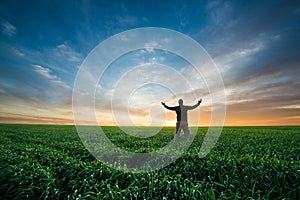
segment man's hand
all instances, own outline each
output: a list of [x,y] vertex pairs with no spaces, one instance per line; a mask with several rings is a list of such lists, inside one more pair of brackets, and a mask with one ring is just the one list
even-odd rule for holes
[[164,106],[165,106],[165,103],[163,102],[160,103]]
[[198,101],[199,105],[202,101],[202,99],[201,99],[199,100]]

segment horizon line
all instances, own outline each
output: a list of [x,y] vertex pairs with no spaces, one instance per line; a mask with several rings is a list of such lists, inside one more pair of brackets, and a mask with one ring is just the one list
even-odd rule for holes
[[[300,125],[281,125],[277,124],[279,125],[228,125],[218,126],[214,125],[208,126],[203,125],[195,126],[189,126],[190,128],[194,128],[201,127],[199,128],[217,127],[300,127]],[[40,125],[59,126],[97,126],[95,125],[86,125],[66,124],[45,123],[4,123],[0,122],[0,125]],[[109,125],[97,125],[100,127],[160,127],[162,126],[125,126]],[[163,128],[175,128],[175,126],[163,126],[161,127]]]

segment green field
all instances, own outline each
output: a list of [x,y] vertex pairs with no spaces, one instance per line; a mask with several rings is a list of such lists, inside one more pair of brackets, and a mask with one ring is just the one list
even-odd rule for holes
[[[92,156],[85,148],[81,142],[74,126],[22,125],[9,125],[1,124],[0,129],[0,199],[121,199],[255,199],[300,199],[300,127],[225,127],[217,144],[205,158],[199,159],[198,152],[207,128],[200,128],[194,141],[187,152],[175,162],[162,169],[147,173],[125,173],[106,166]],[[164,128],[158,135],[148,139],[134,139],[124,134],[116,127],[105,127],[105,132],[113,142],[130,151],[146,152],[162,147],[173,138],[174,128]]]

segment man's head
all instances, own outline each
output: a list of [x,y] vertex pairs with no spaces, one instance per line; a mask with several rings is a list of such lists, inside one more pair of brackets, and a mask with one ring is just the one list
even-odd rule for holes
[[183,100],[181,99],[178,100],[179,105],[183,105]]

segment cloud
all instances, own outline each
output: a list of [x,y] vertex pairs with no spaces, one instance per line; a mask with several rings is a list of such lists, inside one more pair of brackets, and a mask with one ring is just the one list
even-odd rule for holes
[[[295,27],[296,21],[299,20],[299,16],[294,16],[294,10],[298,7],[290,3],[279,2],[270,7],[263,5],[258,2],[252,2],[250,6],[245,7],[231,2],[226,2],[227,6],[221,1],[214,1],[206,8],[210,11],[210,23],[203,29],[198,37],[200,41],[204,41],[204,46],[213,57],[222,72],[224,82],[227,93],[227,124],[245,125],[254,124],[266,125],[283,124],[299,124],[299,121],[294,120],[299,116],[298,112],[299,98],[300,94],[298,91],[300,70],[299,66],[300,62],[299,33],[299,29]],[[235,16],[237,10],[243,14],[238,17]],[[293,122],[289,123],[288,118],[294,118]]]
[[[231,93],[228,97],[228,104],[240,104],[235,102],[239,101],[242,103],[249,103],[254,104],[256,108],[263,108],[265,109],[279,107],[283,107],[291,105],[296,105],[300,103],[300,101],[298,98],[300,94],[297,89],[300,85],[299,82],[288,81],[281,83],[274,83],[269,85],[261,86],[256,86],[253,88],[248,88],[248,92],[239,92],[238,88]],[[260,103],[254,103],[258,101]]]
[[15,35],[17,31],[17,28],[13,25],[7,21],[3,19],[1,21],[2,33],[7,36],[11,37]]
[[[298,32],[288,33],[281,35],[283,42],[270,44],[265,50],[257,54],[253,59],[249,60],[243,60],[243,65],[237,62],[235,67],[225,75],[227,78],[226,84],[230,85],[240,83],[261,79],[262,82],[269,77],[274,79],[279,78],[286,76],[290,76],[290,78],[296,79],[300,72],[299,63],[300,65],[300,48],[298,44],[297,46],[297,41],[300,41],[296,35],[300,33],[299,30]],[[259,82],[253,83],[257,85],[260,83]],[[281,50],[284,49],[284,51]]]
[[49,68],[43,67],[39,65],[33,65],[33,67],[34,71],[51,82],[53,84],[56,86],[63,88],[71,89],[69,85],[66,84],[62,81],[56,76],[51,74],[51,70]]
[[232,10],[233,12],[232,6],[230,3],[218,0],[213,0],[215,1],[209,1],[206,7],[207,11],[208,9],[210,19],[211,21],[214,25],[221,25],[225,19],[230,15],[227,14],[231,14]]
[[[102,86],[97,92],[95,99],[97,110],[104,114],[108,114],[114,112],[117,119],[121,124],[125,122],[128,126],[128,120],[133,119],[149,124],[149,120],[153,123],[163,120],[156,117],[165,113],[160,104],[161,101],[166,101],[172,104],[176,103],[179,97],[176,95],[181,95],[180,97],[185,97],[186,104],[195,104],[197,99],[195,95],[195,90],[193,93],[193,88],[190,88],[190,83],[195,83],[194,77],[189,76],[188,70],[184,70],[178,71],[171,67],[153,63],[145,63],[130,69],[121,76],[116,83],[109,84],[113,86],[112,90]],[[182,95],[185,92],[189,91],[192,90],[189,95]],[[112,91],[112,95],[108,95],[108,91]],[[184,68],[191,68],[191,66],[184,66]],[[152,116],[150,119],[150,112]],[[131,117],[126,119],[129,115]]]
[[[0,109],[1,109],[0,120],[3,123],[17,123],[19,120],[19,123],[27,123],[31,122],[36,123],[56,123],[58,124],[64,121],[60,119],[65,119],[64,123],[72,119],[71,106],[70,100],[62,100],[53,102],[52,98],[58,98],[54,96],[53,92],[47,88],[42,90],[37,93],[33,93],[33,91],[28,91],[24,92],[16,89],[12,90],[5,90],[4,93],[0,93],[1,104]],[[23,87],[27,88],[26,86]]]
[[79,66],[84,59],[83,54],[75,50],[66,42],[59,45],[48,47],[43,47],[40,49],[33,49],[28,46],[25,47],[20,45],[13,45],[3,42],[0,48],[0,52],[2,53],[2,57],[5,57],[6,62],[10,63],[8,68],[19,68],[16,70],[27,70],[26,66],[31,65],[31,63],[36,63],[42,66],[48,66],[49,70],[53,70],[61,76],[61,77],[66,78],[73,79]]
[[54,56],[64,58],[62,59],[66,59],[71,62],[81,62],[83,60],[83,56],[79,53],[75,51],[65,42],[65,43],[58,45],[54,49],[50,50],[54,55]]
[[270,78],[265,79],[267,80],[262,80],[255,84],[243,83],[241,85],[233,87],[227,99],[227,117],[228,121],[236,121],[236,125],[237,124],[243,125],[256,124],[260,121],[261,126],[265,123],[265,125],[273,125],[277,123],[277,125],[286,124],[295,125],[296,121],[291,122],[287,119],[291,118],[295,119],[299,116],[299,112],[300,98],[299,100],[300,93],[298,89],[300,86],[300,82],[292,79],[282,79],[281,81]]
[[148,53],[153,53],[155,48],[159,48],[162,47],[158,42],[154,41],[151,41],[153,42],[145,43],[144,48]]
[[17,48],[13,48],[13,52],[17,55],[21,57],[23,57],[27,55],[18,49]]
[[225,53],[221,55],[214,58],[214,61],[220,64],[229,64],[236,61],[253,55],[265,49],[266,43],[263,39],[260,40],[254,39],[254,41],[246,44],[245,47],[241,46],[241,47],[235,50],[228,53]]
[[74,123],[72,117],[73,116],[71,116],[65,117],[67,116],[58,117],[50,116],[52,117],[38,116],[34,115],[35,113],[22,114],[10,113],[5,113],[1,112],[0,115],[0,122],[3,123],[12,123],[31,124],[61,124],[70,125]]
[[56,79],[57,79],[57,77],[52,75],[50,75],[50,69],[43,67],[39,65],[33,65],[34,71],[46,78],[51,80]]
[[123,27],[128,26],[132,26],[136,24],[137,24],[138,20],[135,16],[126,15],[124,16],[117,16],[116,21],[117,19],[118,24]]
[[213,57],[220,56],[238,51],[240,49],[249,48],[245,45],[252,43],[255,39],[259,39],[264,42],[273,39],[279,39],[282,32],[291,29],[299,20],[299,16],[294,16],[295,11],[299,6],[296,1],[287,3],[285,2],[280,2],[274,3],[271,7],[258,1],[251,2],[250,5],[242,5],[238,3],[219,1],[213,1],[208,3],[206,8],[209,17],[207,25],[202,28],[196,36],[199,40]]

